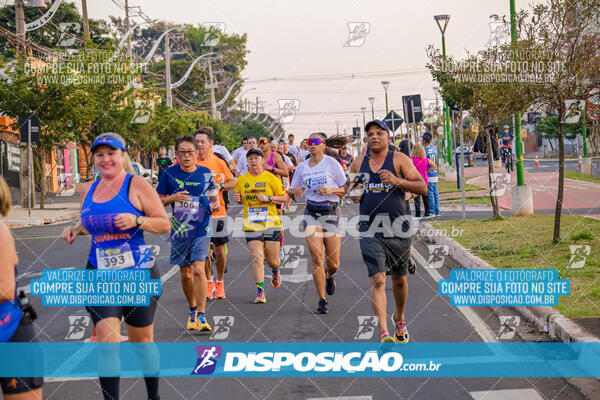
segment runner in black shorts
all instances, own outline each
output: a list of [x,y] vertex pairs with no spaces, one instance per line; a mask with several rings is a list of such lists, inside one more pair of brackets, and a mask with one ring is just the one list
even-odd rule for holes
[[[353,202],[360,202],[361,221],[359,225],[361,251],[371,280],[371,303],[378,320],[381,341],[406,343],[409,339],[405,321],[404,310],[407,297],[407,283],[406,274],[411,253],[410,210],[405,195],[406,191],[427,196],[427,186],[409,158],[401,152],[388,150],[389,138],[387,125],[382,121],[376,120],[368,123],[365,128],[369,150],[368,155],[358,157],[352,164],[349,182],[349,192]],[[385,289],[387,271],[391,273],[396,308],[393,319],[396,324],[394,338],[388,332],[386,315],[387,303]],[[386,232],[373,223],[377,215],[379,221],[382,216],[388,216],[391,229]],[[359,185],[359,191],[353,188]]]
[[[0,222],[0,319],[3,323],[0,326],[0,342],[36,342],[32,318],[23,312],[21,305],[16,292],[17,284],[16,280],[17,272],[16,267],[18,259],[13,238],[7,226]],[[1,377],[0,382],[1,390],[6,400],[20,399],[25,400],[42,400],[43,377]],[[0,216],[6,217],[11,207],[11,198],[9,189],[4,179],[0,176]],[[43,362],[38,354],[28,352],[20,362],[40,366]],[[3,359],[2,362],[12,362],[7,359]]]
[[[82,208],[81,218],[77,225],[66,227],[63,231],[63,238],[71,245],[84,230],[92,235],[92,243],[88,259],[88,268],[101,270],[106,268],[117,269],[133,269],[150,268],[151,277],[158,278],[159,273],[151,256],[151,251],[144,241],[143,232],[166,233],[170,231],[170,223],[160,199],[153,187],[142,177],[133,175],[131,164],[123,138],[115,133],[106,133],[97,137],[91,148],[94,164],[101,174],[100,180],[83,183],[81,188]],[[121,317],[125,319],[130,342],[142,342],[149,343],[154,341],[154,316],[157,299],[153,299],[149,306],[125,307],[111,305],[86,307],[93,319],[98,342],[121,342]],[[97,355],[100,368],[100,385],[105,399],[118,399],[120,367],[115,347],[106,347]],[[159,400],[159,384],[157,375],[159,367],[158,350],[148,346],[137,354],[144,373],[148,399]],[[116,266],[109,261],[116,252],[120,255]]]

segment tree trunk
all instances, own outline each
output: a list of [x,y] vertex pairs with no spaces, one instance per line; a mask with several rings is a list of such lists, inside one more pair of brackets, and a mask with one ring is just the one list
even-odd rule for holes
[[[558,191],[556,203],[554,225],[554,229],[552,242],[555,244],[560,240],[560,229],[562,206],[564,191],[564,141],[562,129],[562,126],[559,122],[558,133],[559,161],[559,174]],[[563,115],[559,116],[559,121],[562,121],[562,116]]]
[[46,190],[46,177],[45,166],[43,150],[39,150],[42,154],[40,158],[41,158],[41,164],[40,171],[41,169],[40,194],[40,202],[39,200],[40,209],[44,209],[45,201],[44,196],[45,198]]
[[497,219],[501,217],[500,216],[497,197],[496,196],[492,196],[491,189],[493,185],[492,174],[494,173],[494,169],[493,165],[494,163],[493,154],[493,150],[491,142],[491,136],[488,130],[484,130],[485,134],[487,150],[488,166],[488,176],[490,191],[490,199],[493,210],[493,218]]

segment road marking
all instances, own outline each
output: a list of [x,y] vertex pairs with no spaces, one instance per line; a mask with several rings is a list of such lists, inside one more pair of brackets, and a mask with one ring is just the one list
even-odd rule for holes
[[479,391],[480,392],[469,392],[469,395],[475,400],[544,400],[535,389],[511,389],[509,390]]
[[161,281],[163,284],[173,276],[179,269],[180,268],[179,265],[174,265],[170,270],[161,276]]
[[[470,323],[485,343],[486,342],[497,342],[499,341],[496,336],[478,314],[474,312],[472,308],[467,306],[458,306],[454,308],[459,310]],[[437,283],[441,279],[443,279],[442,275],[435,269],[426,267],[427,262],[423,256],[417,252],[413,246],[413,256],[415,260]]]
[[306,399],[308,400],[372,400],[372,396],[368,396],[367,395],[363,396],[354,396],[334,397],[329,397],[311,398]]

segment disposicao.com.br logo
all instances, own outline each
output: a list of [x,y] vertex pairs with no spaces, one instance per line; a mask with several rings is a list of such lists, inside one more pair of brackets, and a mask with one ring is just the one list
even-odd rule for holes
[[[214,347],[206,346],[198,346],[198,361],[192,373],[194,375],[206,375],[215,372],[226,375],[234,373],[236,376],[256,373],[283,372],[295,375],[308,375],[325,373],[350,374],[358,373],[363,374],[386,372],[396,372],[428,371],[437,372],[442,364],[431,361],[419,363],[405,363],[402,355],[394,351],[379,351],[375,350],[342,352],[325,351],[321,352],[310,352],[306,351],[297,353],[280,351],[248,352],[231,351],[222,353],[219,346]],[[217,366],[217,358],[223,365]]]

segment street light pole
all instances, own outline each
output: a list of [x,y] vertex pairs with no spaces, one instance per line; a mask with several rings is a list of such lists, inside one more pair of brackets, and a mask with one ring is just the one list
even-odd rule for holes
[[374,105],[375,97],[369,97],[368,99],[371,105],[372,119],[373,120],[375,119],[374,112]]
[[388,105],[388,90],[390,82],[388,81],[382,81],[381,83],[384,89],[385,93],[385,97],[386,113],[386,117],[389,112]]
[[[524,178],[523,155],[523,147],[521,133],[521,113],[515,113],[515,136],[516,160],[517,186],[525,186]],[[510,0],[511,28],[511,44],[514,46],[517,40],[516,23],[516,15],[515,0]]]
[[[444,135],[446,151],[446,160],[451,167],[452,165],[452,148],[450,136],[450,118],[449,107],[444,100]],[[440,30],[442,37],[442,51],[443,59],[446,60],[445,33],[450,17],[450,15],[435,15],[434,18]]]
[[366,107],[361,107],[361,110],[363,118],[363,128],[366,124],[365,115],[365,113],[367,109]]
[[[165,62],[166,86],[166,102],[168,107],[172,107],[172,91],[171,84],[170,61],[170,51],[169,34],[167,33],[165,37],[165,56],[164,54]],[[168,33],[168,23],[166,23],[165,29]],[[132,57],[129,53],[127,57]],[[128,46],[128,52],[130,51]]]

